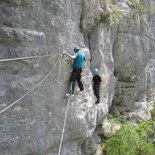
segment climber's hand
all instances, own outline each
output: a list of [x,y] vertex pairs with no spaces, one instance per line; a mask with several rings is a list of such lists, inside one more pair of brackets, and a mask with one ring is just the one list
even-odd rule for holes
[[63,56],[66,55],[66,52],[63,52],[62,54]]

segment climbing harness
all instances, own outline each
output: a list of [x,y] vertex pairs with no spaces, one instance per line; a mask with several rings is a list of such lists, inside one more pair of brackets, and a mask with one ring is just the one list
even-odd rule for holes
[[47,75],[35,86],[28,92],[24,95],[8,106],[2,110],[1,109],[0,114],[2,113],[13,106],[14,105],[21,100],[32,92],[44,82],[49,76],[53,71],[58,62],[60,55],[58,55],[58,57],[54,65]]

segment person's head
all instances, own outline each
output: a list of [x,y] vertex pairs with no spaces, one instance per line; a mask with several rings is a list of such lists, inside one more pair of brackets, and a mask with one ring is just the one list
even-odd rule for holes
[[75,53],[76,53],[81,49],[77,46],[73,46],[75,47],[73,49]]
[[99,71],[96,67],[93,72],[94,75],[98,75],[99,73],[98,74]]

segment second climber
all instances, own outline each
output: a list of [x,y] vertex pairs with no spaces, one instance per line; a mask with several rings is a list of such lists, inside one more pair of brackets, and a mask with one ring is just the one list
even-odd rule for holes
[[99,72],[97,68],[96,69],[95,68],[93,73],[94,75],[92,80],[93,82],[93,88],[95,96],[96,96],[97,100],[95,103],[96,104],[100,103],[100,86],[102,81],[101,77],[100,77],[98,72]]

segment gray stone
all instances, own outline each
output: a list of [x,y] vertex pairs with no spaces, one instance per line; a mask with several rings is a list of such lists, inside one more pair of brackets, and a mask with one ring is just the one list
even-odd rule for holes
[[[108,108],[112,106],[132,119],[134,114],[139,119],[150,106],[147,99],[150,95],[151,102],[154,98],[154,89],[151,88],[154,84],[154,45],[154,15],[150,13],[141,16],[133,9],[128,6],[126,1],[116,0],[115,3],[120,9],[120,24],[109,23],[109,18],[113,12],[111,7],[107,5],[107,2],[102,0],[66,0],[68,1],[60,0],[33,0],[29,1],[23,0],[1,0],[0,5],[0,59],[44,55],[51,54],[50,58],[35,59],[5,62],[5,63],[0,62],[0,111],[8,106],[29,91],[47,75],[54,65],[59,54],[66,52],[74,54],[70,49],[75,45],[85,48],[80,49],[86,54],[86,61],[83,72],[82,79],[85,89],[83,93],[79,93],[77,87],[75,96],[71,98],[61,153],[64,155],[87,155],[95,152],[98,141],[95,128],[102,123],[108,112]],[[51,74],[38,88],[2,114],[0,118],[0,155],[26,155],[30,154],[37,155],[57,155],[58,153],[67,105],[67,99],[65,96],[69,86],[70,70],[71,61],[61,56],[58,63]],[[101,89],[100,93],[101,101],[100,105],[95,105],[95,98],[91,84],[93,68],[98,68],[102,79]],[[151,0],[145,6],[153,5],[155,3]],[[148,114],[145,118],[149,118]],[[150,73],[148,78],[148,72]]]

